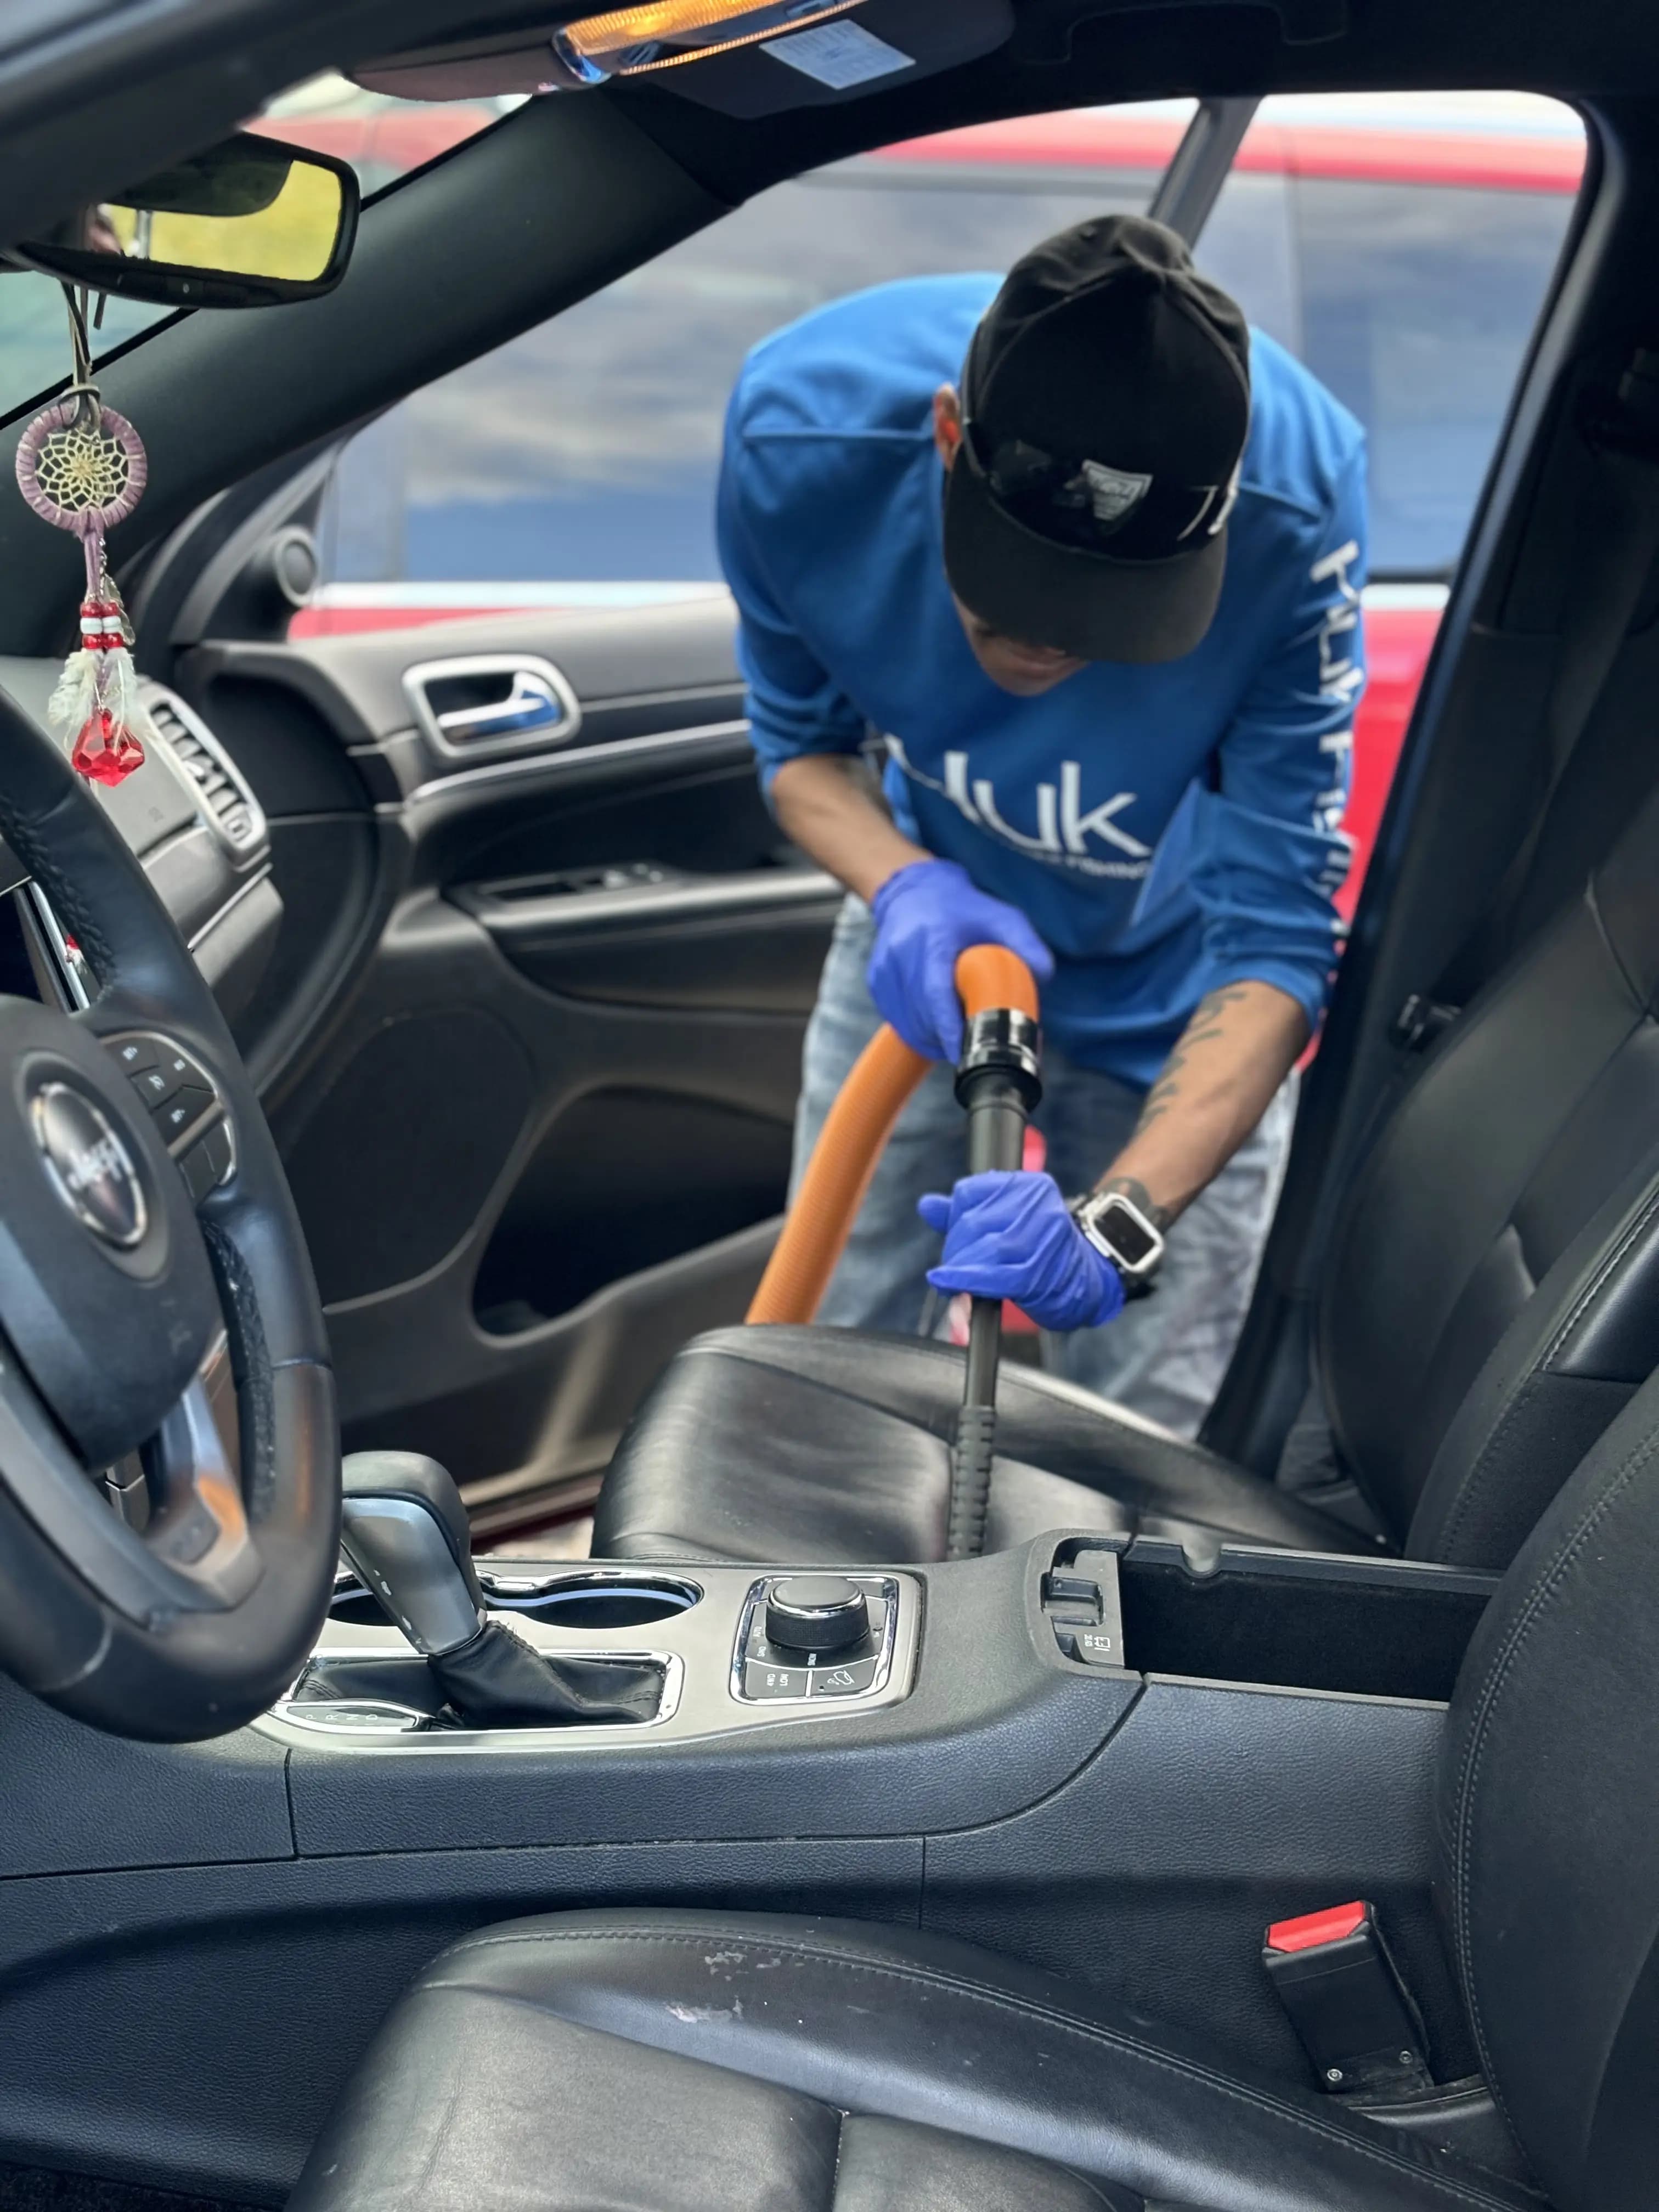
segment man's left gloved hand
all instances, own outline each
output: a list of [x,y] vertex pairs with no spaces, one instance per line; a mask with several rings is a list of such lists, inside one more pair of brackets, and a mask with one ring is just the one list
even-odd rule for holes
[[1054,1180],[1045,1173],[996,1170],[958,1180],[951,1194],[928,1194],[919,1201],[918,1211],[927,1224],[946,1237],[940,1264],[928,1272],[927,1282],[942,1291],[1012,1300],[1042,1328],[1062,1332],[1103,1325],[1116,1317],[1126,1300],[1117,1270],[1089,1243],[1078,1227]]

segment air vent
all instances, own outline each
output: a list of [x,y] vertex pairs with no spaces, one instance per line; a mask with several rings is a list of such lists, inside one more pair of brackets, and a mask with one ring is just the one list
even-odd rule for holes
[[219,741],[180,697],[165,688],[148,681],[142,687],[147,706],[177,765],[196,788],[200,817],[240,862],[264,849],[267,840],[265,818],[252,790]]

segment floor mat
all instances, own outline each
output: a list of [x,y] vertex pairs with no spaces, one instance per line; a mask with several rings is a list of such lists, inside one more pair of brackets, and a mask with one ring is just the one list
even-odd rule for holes
[[40,2169],[0,2163],[0,2212],[247,2212],[247,2206],[222,2199],[185,2195],[62,2171]]

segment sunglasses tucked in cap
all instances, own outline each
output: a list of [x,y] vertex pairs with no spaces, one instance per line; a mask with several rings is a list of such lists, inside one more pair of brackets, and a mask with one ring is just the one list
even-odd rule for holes
[[1224,574],[1226,523],[1237,493],[1249,417],[1249,331],[1235,303],[1196,273],[1184,244],[1164,227],[1136,216],[1090,220],[1045,242],[1016,264],[975,331],[963,377],[964,437],[945,493],[945,560],[952,590],[976,617],[1008,637],[1091,659],[1153,663],[1188,653],[1209,628]]

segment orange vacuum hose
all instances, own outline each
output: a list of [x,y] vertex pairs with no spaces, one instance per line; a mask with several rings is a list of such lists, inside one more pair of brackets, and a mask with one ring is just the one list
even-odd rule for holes
[[[901,1111],[932,1063],[907,1047],[890,1026],[883,1025],[856,1061],[829,1113],[770,1259],[745,1317],[749,1323],[811,1322],[830,1279],[878,1162]],[[954,978],[968,1018],[991,1009],[1010,1009],[1038,1018],[1036,983],[1025,963],[1001,945],[969,947],[957,959]]]

